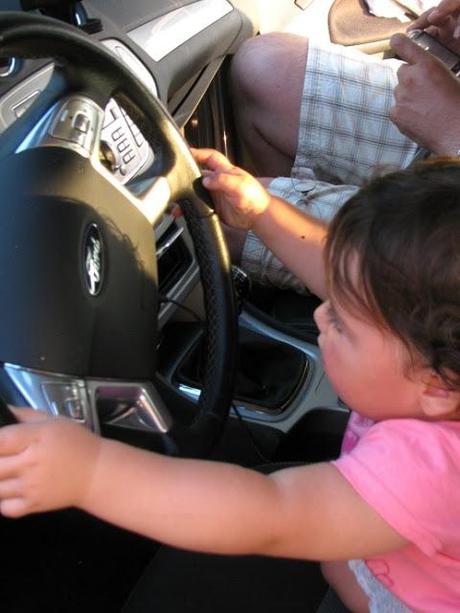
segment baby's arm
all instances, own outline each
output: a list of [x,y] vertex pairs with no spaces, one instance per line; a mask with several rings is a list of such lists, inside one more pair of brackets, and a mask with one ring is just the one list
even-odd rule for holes
[[0,510],[5,515],[13,517],[35,512],[75,506],[115,524],[171,545],[201,551],[238,554],[259,554],[324,560],[368,556],[401,547],[406,542],[374,511],[362,500],[334,466],[326,463],[283,470],[268,476],[237,466],[214,462],[172,458],[141,450],[113,441],[102,439],[66,419],[30,420],[27,424],[5,427],[0,433]]
[[202,166],[204,175],[203,184],[211,192],[217,213],[224,222],[230,226],[255,232],[271,251],[314,293],[320,297],[325,298],[325,279],[323,259],[323,248],[327,230],[326,224],[300,211],[282,199],[270,195],[258,180],[242,169],[234,166],[220,153],[211,149],[200,149],[192,151],[196,162]]

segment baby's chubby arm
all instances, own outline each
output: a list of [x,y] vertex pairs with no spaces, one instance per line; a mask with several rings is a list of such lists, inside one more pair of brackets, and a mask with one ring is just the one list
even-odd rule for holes
[[17,517],[29,513],[75,506],[117,525],[171,545],[195,550],[227,554],[259,554],[325,560],[368,556],[401,547],[406,543],[388,524],[361,499],[333,465],[325,463],[282,470],[267,476],[245,468],[216,462],[173,458],[134,448],[118,442],[100,438],[65,418],[38,418],[26,411],[24,424],[8,426],[0,430],[0,512],[6,516]]
[[210,149],[191,149],[195,160],[201,167],[204,175],[203,184],[211,193],[216,210],[223,222],[235,228],[253,231],[278,258],[314,293],[322,298],[326,298],[323,248],[327,230],[326,224],[300,211],[284,200],[271,195],[257,179],[242,169],[232,165],[226,157],[217,151]]

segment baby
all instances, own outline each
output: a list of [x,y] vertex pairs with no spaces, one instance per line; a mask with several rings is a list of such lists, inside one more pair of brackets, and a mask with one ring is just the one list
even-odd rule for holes
[[195,158],[204,168],[204,184],[212,193],[218,214],[232,227],[251,229],[313,290],[327,300],[315,312],[324,367],[340,398],[353,409],[339,460],[286,469],[267,475],[226,463],[166,457],[101,438],[64,418],[48,418],[29,410],[16,411],[23,423],[0,430],[0,512],[9,517],[74,506],[113,523],[177,547],[226,554],[257,554],[323,561],[323,572],[346,606],[355,611],[416,611],[451,612],[460,609],[460,229],[460,164],[453,160],[439,161],[378,178],[362,189],[340,210],[329,229],[270,196],[255,179],[212,150],[194,151]]

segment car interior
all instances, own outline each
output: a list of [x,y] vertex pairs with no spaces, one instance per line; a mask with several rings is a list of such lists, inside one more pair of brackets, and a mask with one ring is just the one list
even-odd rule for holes
[[[2,0],[0,15],[0,150],[4,200],[0,254],[3,281],[0,393],[7,402],[70,417],[104,436],[167,454],[218,459],[249,466],[319,461],[337,456],[349,412],[329,384],[321,364],[312,314],[319,301],[316,297],[259,286],[229,262],[222,233],[187,146],[217,148],[241,166],[245,161],[233,118],[227,72],[233,55],[246,38],[277,30],[322,36],[368,53],[387,53],[390,35],[407,27],[398,20],[373,17],[360,0],[279,0],[270,4],[255,0]],[[14,520],[0,518],[1,541],[6,554],[2,569],[1,609],[6,612],[45,611],[121,611],[134,587],[160,546],[71,509]],[[182,589],[171,580],[162,582],[163,589]],[[184,215],[174,215],[174,205],[179,204]]]

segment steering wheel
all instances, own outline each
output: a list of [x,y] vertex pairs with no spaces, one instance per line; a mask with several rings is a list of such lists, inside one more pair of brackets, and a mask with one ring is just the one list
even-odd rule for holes
[[[76,28],[50,18],[7,11],[0,15],[0,56],[26,58],[54,58],[55,69],[50,82],[31,107],[0,138],[0,176],[2,187],[0,262],[1,288],[0,360],[9,379],[30,405],[69,415],[99,431],[97,403],[115,398],[129,409],[142,426],[165,433],[181,433],[182,453],[202,455],[218,437],[231,403],[235,366],[237,321],[230,262],[220,224],[200,180],[200,173],[184,140],[161,102],[106,48]],[[200,271],[206,313],[203,387],[193,420],[187,424],[175,423],[162,400],[155,379],[157,356],[158,280],[153,226],[161,219],[169,203],[180,203],[192,239]],[[139,127],[154,151],[153,184],[138,197],[117,182],[99,161],[100,134],[104,120],[104,107],[114,97]]]

